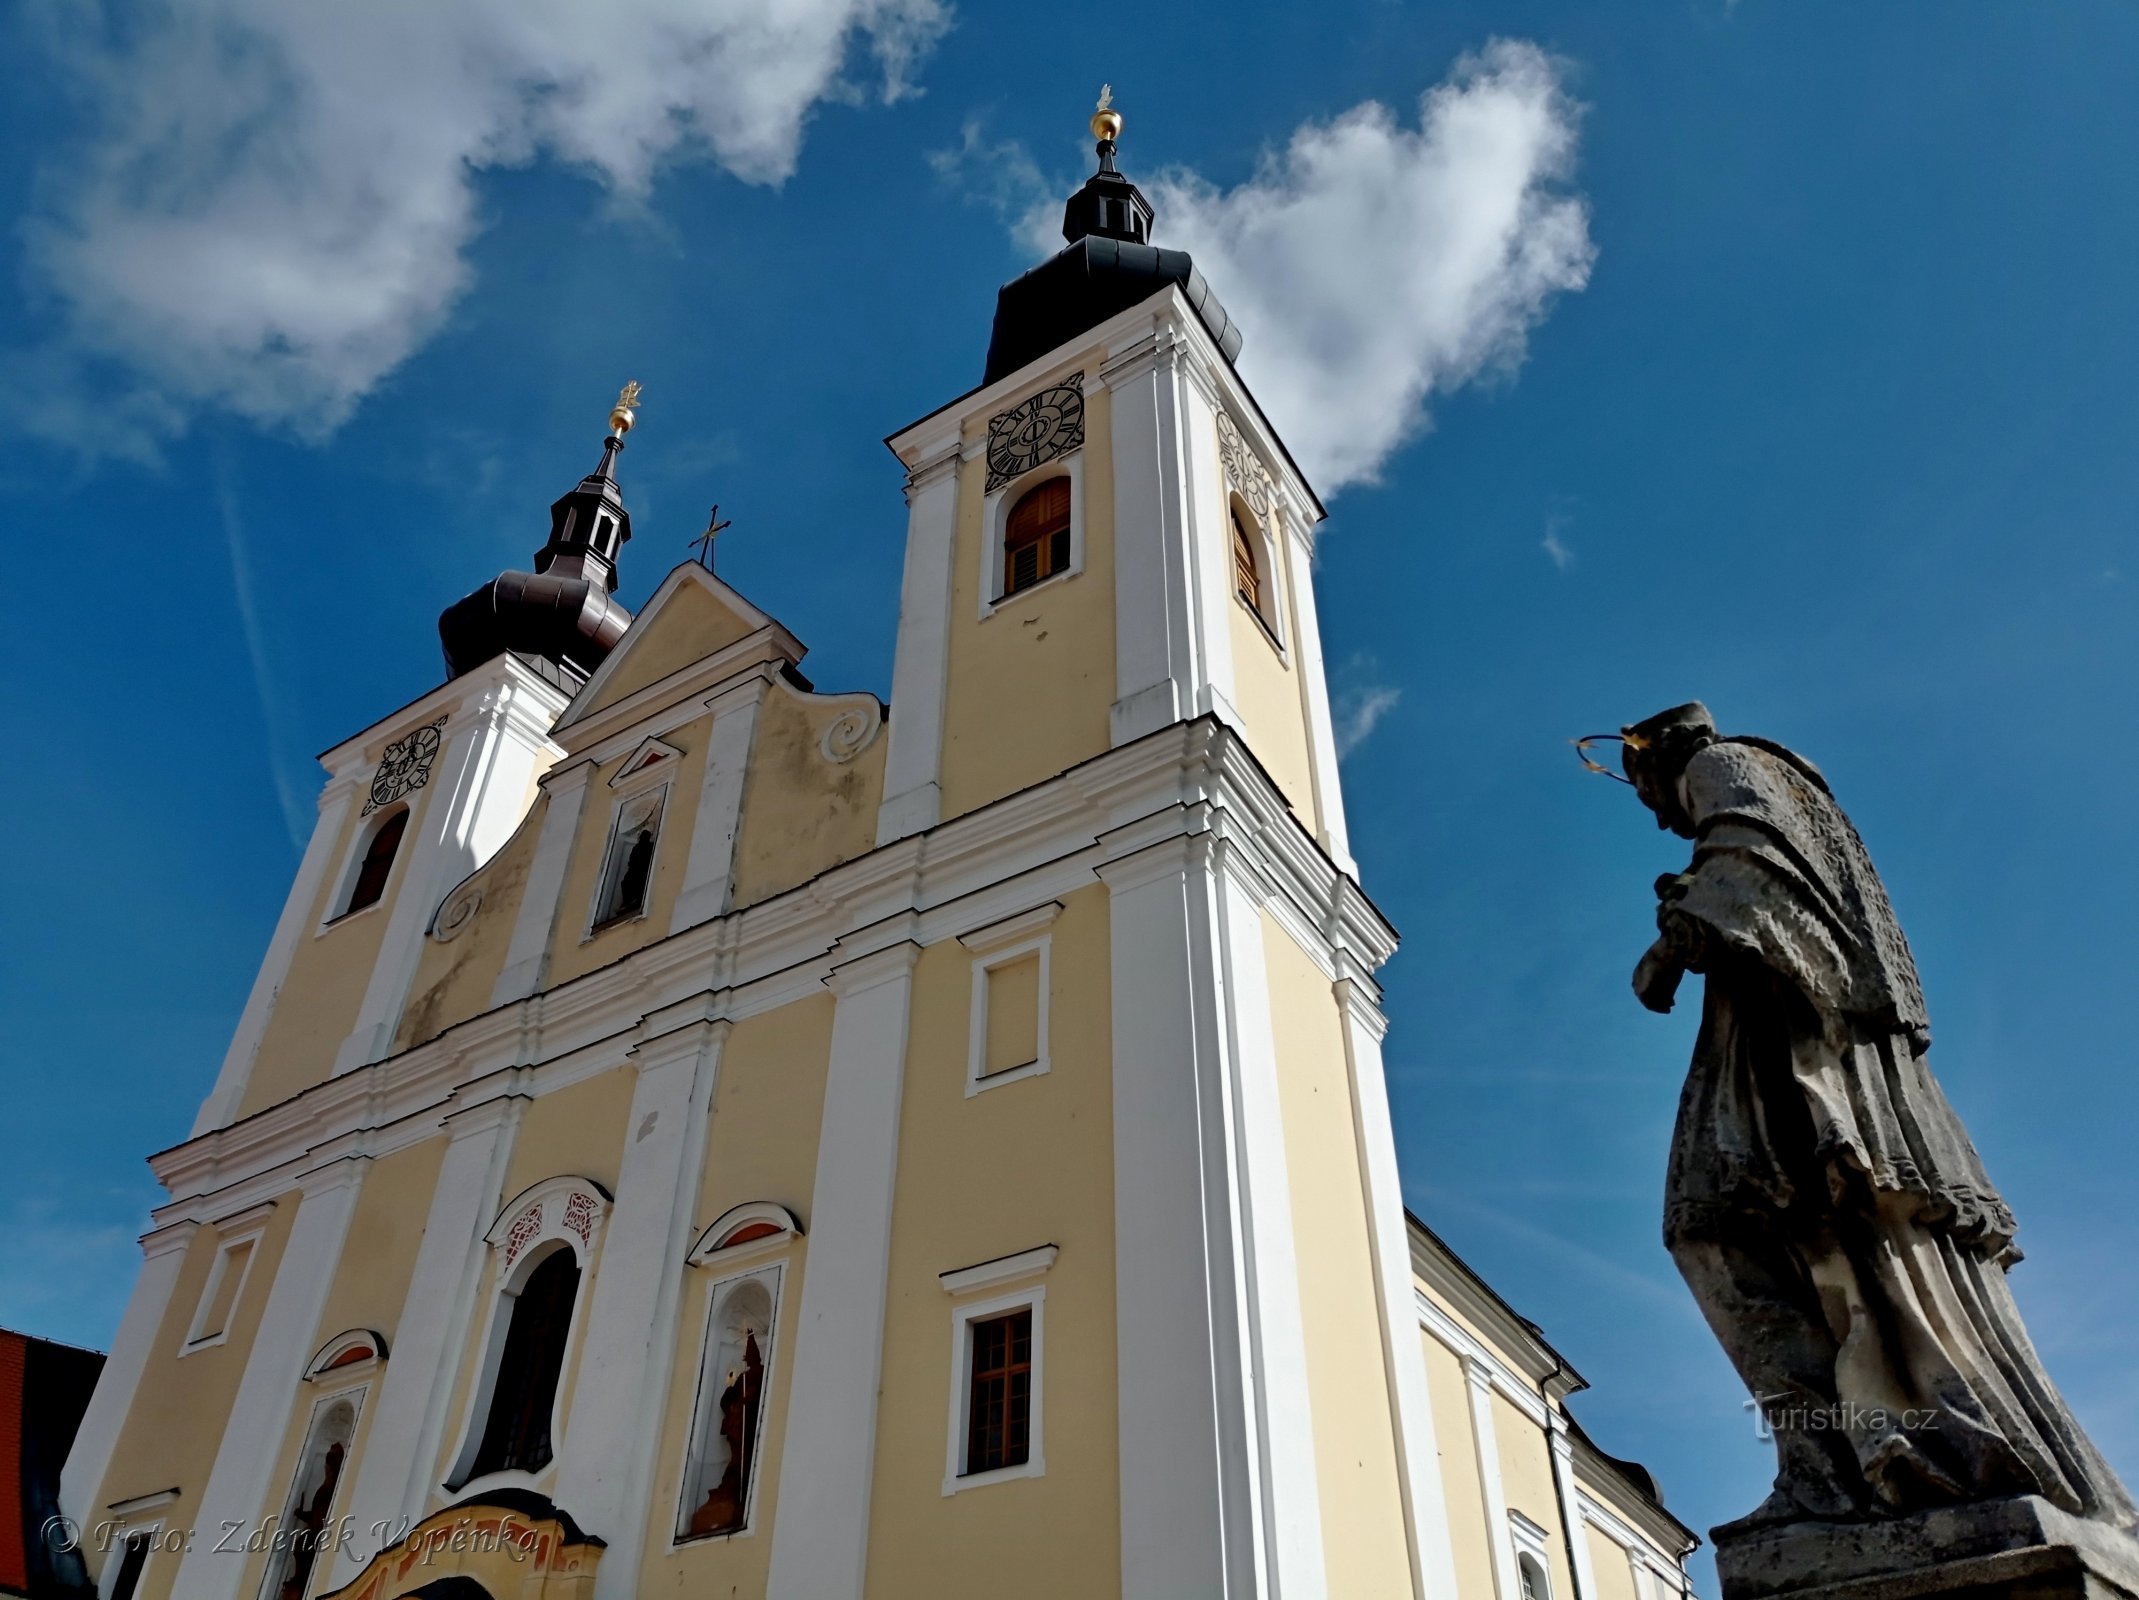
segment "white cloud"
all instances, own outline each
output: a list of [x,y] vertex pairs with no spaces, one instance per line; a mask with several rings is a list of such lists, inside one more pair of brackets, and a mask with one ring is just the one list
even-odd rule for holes
[[1385,717],[1401,700],[1401,689],[1386,685],[1367,685],[1339,693],[1332,706],[1335,741],[1340,758],[1350,754],[1370,736]]
[[[91,40],[96,7],[67,8],[53,48],[89,91],[93,131],[49,176],[53,208],[31,228],[31,264],[63,309],[65,344],[15,359],[79,379],[85,358],[136,375],[139,430],[168,432],[203,402],[311,432],[330,428],[438,327],[470,279],[465,250],[479,226],[475,174],[549,155],[587,169],[627,202],[641,198],[664,157],[705,155],[745,181],[776,185],[792,172],[812,107],[862,92],[843,75],[852,54],[872,57],[874,92],[888,102],[909,93],[911,71],[949,19],[945,0],[637,0],[625,6],[574,0],[372,0],[187,0]],[[63,401],[20,420],[57,432]]]
[[1242,185],[1222,191],[1190,173],[1168,172],[1147,187],[1157,211],[1157,242],[1189,250],[1246,337],[1240,366],[1310,477],[1325,493],[1374,478],[1393,451],[1427,425],[1429,398],[1521,363],[1528,334],[1559,294],[1584,287],[1594,258],[1585,202],[1562,189],[1575,157],[1577,109],[1565,94],[1558,62],[1530,43],[1501,40],[1459,60],[1449,78],[1423,95],[1416,129],[1369,101],[1328,122],[1307,122]]
[[1539,544],[1559,571],[1566,572],[1576,563],[1576,553],[1561,538],[1562,531],[1569,523],[1569,518],[1559,513],[1547,517],[1546,531]]

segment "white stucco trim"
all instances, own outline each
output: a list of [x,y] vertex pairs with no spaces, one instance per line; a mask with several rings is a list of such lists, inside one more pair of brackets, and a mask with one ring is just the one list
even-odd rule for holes
[[914,965],[920,946],[903,940],[837,965],[825,981],[837,996],[811,1209],[812,1240],[794,1337],[787,1419],[768,1587],[769,1600],[860,1600],[864,1583],[890,1247],[890,1227]]
[[[141,1238],[143,1262],[62,1470],[59,1499],[60,1511],[85,1530],[91,1526],[123,1425],[133,1406],[141,1380],[162,1327],[197,1224],[183,1220],[162,1227]],[[115,1488],[137,1488],[121,1481]]]
[[692,1467],[706,1444],[705,1429],[716,1424],[714,1411],[719,1397],[711,1392],[715,1379],[709,1364],[714,1353],[718,1317],[726,1298],[744,1284],[757,1284],[764,1288],[770,1309],[760,1353],[762,1362],[758,1440],[759,1464],[773,1409],[770,1398],[783,1375],[783,1291],[787,1267],[783,1260],[744,1266],[717,1275],[706,1285],[704,1327],[685,1442],[677,1480],[682,1494],[669,1520],[671,1551],[687,1545],[752,1537],[760,1530],[759,1508],[766,1474],[753,1469],[746,1489],[743,1526],[724,1533],[691,1534],[684,1529],[692,1508],[686,1501],[692,1486]]
[[1046,1244],[970,1266],[939,1273],[938,1278],[946,1293],[957,1296],[1043,1274],[1051,1268],[1059,1254],[1058,1246]]
[[1297,576],[1288,589],[1294,625],[1296,677],[1307,731],[1318,840],[1339,871],[1356,878],[1358,869],[1350,853],[1339,763],[1325,667],[1325,643],[1321,634],[1313,577],[1313,545],[1308,520],[1295,508],[1282,504],[1273,506],[1273,516],[1280,526],[1273,539],[1287,551],[1287,564]]
[[[1084,452],[1082,446],[1065,456],[1043,463],[987,493],[983,501],[983,535],[977,557],[977,616],[982,621],[1040,591],[1083,574],[1086,565],[1084,476],[1082,470]],[[1009,513],[1025,495],[1044,483],[1059,478],[1069,481],[1071,494],[1069,563],[1063,568],[1014,593],[1005,593],[1005,542]]]
[[1563,1526],[1567,1529],[1572,1561],[1574,1600],[1599,1600],[1600,1593],[1588,1542],[1583,1533],[1581,1501],[1572,1458],[1572,1442],[1565,1415],[1557,1408],[1552,1408],[1548,1417],[1548,1433],[1555,1489]]
[[691,838],[683,880],[669,921],[671,934],[729,911],[746,773],[761,706],[770,686],[769,669],[713,697],[707,702],[712,714],[703,774],[691,827]]
[[[248,1208],[238,1215],[216,1221],[217,1249],[177,1356],[181,1357],[225,1344],[240,1310],[259,1251],[258,1243],[272,1213],[273,1203]],[[231,1270],[231,1260],[242,1246],[245,1252],[237,1267],[238,1279],[221,1324],[212,1330],[203,1327]]]
[[[972,958],[969,1009],[969,1043],[964,1093],[966,1098],[1010,1083],[1048,1074],[1051,1068],[1050,1038],[1051,934],[1044,932],[1018,941],[992,945]],[[1037,956],[1034,1058],[1021,1064],[991,1072],[987,1070],[990,979],[994,971]]]
[[505,960],[491,996],[493,1006],[508,1004],[537,992],[542,986],[561,905],[566,874],[586,805],[595,768],[593,761],[581,761],[545,776],[543,783],[548,799],[531,864],[522,891]]
[[[735,1262],[785,1249],[794,1239],[803,1235],[802,1225],[786,1207],[770,1201],[746,1202],[730,1208],[704,1230],[688,1255],[688,1265],[724,1271]],[[734,1244],[725,1242],[751,1224],[764,1224],[778,1231]]]
[[1492,1402],[1493,1385],[1491,1367],[1481,1359],[1465,1357],[1464,1368],[1476,1463],[1491,1543],[1495,1589],[1498,1600],[1522,1600],[1513,1540],[1510,1536],[1509,1516]]
[[950,609],[955,577],[955,545],[961,444],[959,420],[954,416],[915,440],[905,458],[909,471],[906,488],[909,515],[891,699],[897,713],[891,725],[876,839],[882,845],[933,826],[940,817],[940,779],[947,687]]
[[[1045,1476],[1044,1444],[1045,1380],[1044,1333],[1045,1287],[1037,1284],[978,1302],[961,1302],[952,1308],[950,1343],[951,1356],[946,1464],[942,1490],[944,1497],[1012,1480]],[[972,1323],[1029,1308],[1031,1318],[1028,1456],[1023,1462],[978,1473],[966,1472],[970,1396]]]
[[270,1474],[278,1459],[308,1357],[316,1347],[320,1315],[341,1261],[342,1249],[368,1162],[362,1157],[334,1157],[306,1176],[296,1218],[285,1241],[198,1508],[197,1539],[182,1559],[173,1590],[193,1600],[235,1600],[247,1562],[244,1550],[217,1549],[222,1529],[251,1527],[266,1511]]

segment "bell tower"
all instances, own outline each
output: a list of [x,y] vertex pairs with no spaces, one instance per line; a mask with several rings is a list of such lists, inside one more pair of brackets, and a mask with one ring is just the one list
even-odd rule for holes
[[1240,732],[1322,850],[1344,871],[1352,871],[1311,579],[1314,531],[1324,510],[1235,368],[1243,337],[1187,253],[1152,245],[1153,206],[1115,164],[1122,119],[1105,98],[1092,120],[1099,165],[1064,208],[1064,250],[1001,288],[980,387],[892,435],[887,442],[906,467],[909,519],[881,844],[926,829],[1162,729],[1208,716]]

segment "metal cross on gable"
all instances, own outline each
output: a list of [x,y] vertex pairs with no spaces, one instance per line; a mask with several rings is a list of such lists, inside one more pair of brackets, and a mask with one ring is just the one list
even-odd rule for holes
[[731,525],[730,521],[721,520],[718,515],[717,502],[710,510],[708,527],[689,544],[698,552],[697,559],[709,573],[714,570],[714,543],[718,535]]

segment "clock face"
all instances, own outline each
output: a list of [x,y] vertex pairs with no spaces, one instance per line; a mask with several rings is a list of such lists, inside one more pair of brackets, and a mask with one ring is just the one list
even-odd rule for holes
[[438,722],[418,729],[385,748],[371,786],[367,812],[425,785],[439,750],[441,717]]
[[1067,384],[1044,390],[991,419],[986,453],[989,472],[987,488],[991,492],[1028,471],[1081,446],[1084,441],[1084,399],[1080,386]]

